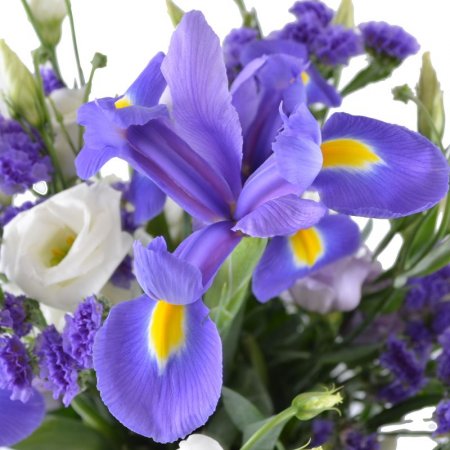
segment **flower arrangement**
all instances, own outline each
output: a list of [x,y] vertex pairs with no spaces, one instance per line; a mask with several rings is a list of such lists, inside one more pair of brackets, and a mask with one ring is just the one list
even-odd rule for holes
[[[292,23],[263,34],[255,10],[248,10],[242,0],[235,0],[244,21],[221,42],[200,11],[185,11],[167,0],[168,13],[176,26],[167,53],[157,53],[126,91],[118,96],[90,99],[96,72],[108,63],[104,54],[95,54],[88,78],[81,68],[70,0],[22,0],[24,10],[40,41],[31,72],[4,40],[0,40],[0,189],[1,193],[0,400],[0,445],[23,449],[126,449],[233,450],[314,449],[375,450],[392,441],[384,426],[401,423],[405,415],[426,406],[436,406],[432,436],[444,449],[450,434],[450,220],[448,150],[443,144],[444,122],[443,96],[429,54],[425,54],[416,91],[406,85],[393,89],[394,99],[417,105],[418,132],[372,118],[333,111],[347,96],[388,77],[409,56],[420,51],[416,39],[400,27],[378,21],[354,25],[352,0],[343,0],[337,12],[318,0],[300,0],[291,7]],[[69,20],[78,72],[72,88],[62,77],[56,52],[64,20]],[[101,168],[115,157],[129,163],[129,178],[102,177]],[[376,248],[369,249],[365,242],[373,230],[373,219],[385,219],[391,227]],[[376,259],[397,236],[403,238],[393,266],[386,271]],[[366,65],[343,87],[340,74],[359,55],[366,55]],[[354,220],[355,216],[368,219],[363,230]]]

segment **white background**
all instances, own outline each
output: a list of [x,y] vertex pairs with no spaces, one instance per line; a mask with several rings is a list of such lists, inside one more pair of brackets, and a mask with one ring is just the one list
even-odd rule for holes
[[[165,13],[165,0],[72,0],[79,42],[80,56],[87,76],[93,54],[97,51],[108,55],[108,66],[97,73],[93,91],[93,97],[113,96],[124,92],[152,56],[158,51],[167,49],[172,29],[171,22]],[[419,54],[409,58],[390,79],[367,88],[345,99],[341,109],[353,114],[361,114],[412,128],[416,127],[416,114],[414,106],[392,101],[391,88],[405,83],[414,88],[418,80],[422,51],[431,51],[433,62],[445,93],[450,91],[450,41],[448,28],[449,8],[446,0],[353,0],[355,7],[355,18],[357,23],[373,20],[382,20],[402,26],[417,38],[422,48]],[[27,21],[19,0],[0,0],[0,38],[5,38],[9,44],[31,68],[31,58],[29,52],[37,46],[38,42],[30,25]],[[233,0],[179,0],[178,4],[185,10],[198,9],[203,11],[212,27],[222,39],[232,28],[240,26],[241,18]],[[248,0],[247,5],[256,7],[264,33],[278,29],[294,18],[287,12],[294,0]],[[66,81],[70,84],[76,75],[68,24],[64,23],[64,36],[59,49],[59,58]],[[401,443],[398,448],[404,450],[416,449],[425,450],[434,447],[421,438],[415,438]],[[364,57],[358,57],[344,72],[343,81],[349,79],[364,63]],[[340,0],[325,0],[330,7],[336,8]],[[382,235],[383,225],[378,225],[376,240]],[[450,134],[448,129],[443,144],[448,144]],[[450,101],[447,95],[445,108],[450,111]]]

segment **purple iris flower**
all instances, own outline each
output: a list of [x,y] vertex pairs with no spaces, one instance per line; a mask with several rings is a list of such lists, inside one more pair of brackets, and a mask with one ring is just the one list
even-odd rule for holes
[[[326,209],[322,204],[299,197],[313,184],[328,206],[343,213],[374,217],[397,217],[426,209],[440,200],[448,188],[448,164],[437,148],[416,133],[368,118],[337,114],[331,117],[322,132],[305,105],[305,88],[300,76],[306,67],[300,59],[284,54],[266,54],[250,61],[232,85],[231,96],[219,41],[199,11],[185,15],[173,36],[167,56],[157,55],[123,97],[98,100],[83,106],[79,114],[80,123],[86,126],[85,145],[76,162],[79,175],[87,179],[113,156],[121,157],[146,176],[204,226],[181,244],[173,255],[167,252],[164,242],[158,239],[146,249],[135,247],[135,274],[147,296],[114,307],[94,344],[94,363],[103,400],[113,414],[132,430],[161,442],[175,441],[205,423],[218,401],[221,381],[220,341],[215,326],[207,317],[207,310],[199,299],[209,286],[220,265],[244,236],[264,237],[289,236],[290,242],[280,278],[302,274],[322,263],[345,255],[358,240],[355,225],[342,215],[325,216]],[[172,100],[170,112],[158,102],[167,82]],[[350,235],[350,245],[346,247],[339,238]],[[268,102],[269,93],[277,96]]]

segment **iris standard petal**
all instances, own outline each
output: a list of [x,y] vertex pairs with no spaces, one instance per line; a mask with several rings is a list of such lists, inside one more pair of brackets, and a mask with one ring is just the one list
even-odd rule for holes
[[137,240],[134,245],[134,271],[137,279],[144,292],[151,298],[155,300],[163,299],[175,304],[179,305],[191,303],[197,300],[203,293],[202,274],[198,267],[170,253],[160,245],[162,238],[157,238],[149,244],[147,249]]
[[317,122],[309,111],[306,105],[299,105],[295,111],[287,118],[284,118],[284,128],[278,135],[273,145],[273,147],[279,170],[283,177],[291,183],[297,185],[302,192],[306,190],[312,183],[321,170],[323,160],[320,145],[320,129]]
[[171,442],[183,437],[204,424],[215,409],[220,395],[222,383],[222,347],[217,329],[208,316],[208,310],[200,300],[187,306],[171,305],[164,302],[156,302],[144,296],[137,299],[117,305],[111,311],[104,325],[97,335],[94,347],[94,365],[97,374],[98,384],[102,399],[110,411],[120,422],[133,431],[159,442]]
[[157,104],[166,86],[166,82],[161,72],[161,64],[164,58],[164,54],[159,51],[151,60],[138,77],[128,89],[125,96],[132,105],[149,106],[153,106]]
[[130,185],[128,196],[128,200],[134,205],[134,222],[140,225],[144,224],[162,212],[166,198],[165,194],[147,177],[138,172],[134,172]]
[[342,213],[366,217],[387,218],[399,217],[419,212],[431,207],[444,197],[448,189],[448,163],[438,148],[422,136],[403,127],[389,124],[373,119],[341,113],[336,113],[324,125],[322,141],[323,169],[313,184],[320,192],[322,201],[330,208]]
[[28,437],[33,431],[39,427],[45,415],[45,403],[42,395],[35,390],[28,402],[24,403],[19,400],[10,400],[11,392],[6,390],[0,390],[0,446],[11,446]]
[[241,187],[240,171],[242,156],[242,133],[237,114],[231,103],[231,96],[228,90],[228,82],[219,39],[207,23],[201,12],[194,11],[184,15],[183,19],[173,34],[168,53],[162,65],[162,70],[168,84],[173,104],[173,116],[177,125],[177,132],[196,152],[208,161],[215,170],[223,175],[235,197],[239,194]]
[[[233,103],[237,110],[243,127],[244,142],[243,169],[244,177],[247,177],[257,169],[272,153],[272,144],[279,130],[283,124],[283,120],[280,114],[280,106],[282,102],[288,114],[297,106],[305,101],[304,90],[299,75],[304,67],[304,61],[287,55],[276,54],[260,59],[254,60],[249,64],[250,68],[245,68],[242,74],[238,76],[232,87]],[[250,69],[254,70],[253,75],[249,73]]]
[[232,252],[242,238],[240,234],[232,231],[233,223],[228,221],[223,221],[205,227],[193,233],[181,243],[173,254],[184,259],[199,268],[202,273],[204,289],[207,290],[215,275],[224,261]]
[[159,121],[153,121],[141,127],[130,127],[127,131],[127,139],[134,152],[130,164],[153,180],[159,188],[181,205],[188,213],[201,220],[212,222],[229,217],[234,198],[227,183],[220,173],[215,171],[209,163],[198,154],[170,128],[170,124]]
[[294,284],[296,280],[326,265],[352,253],[358,249],[360,242],[358,226],[350,219],[343,215],[329,215],[323,218],[315,227],[300,230],[288,237],[275,237],[269,244],[260,262],[255,270],[253,278],[253,291],[258,300],[264,302],[277,295]]
[[[266,39],[264,40],[254,41],[248,44],[243,50],[241,54],[241,61],[244,66],[254,59],[262,56],[262,55],[281,54],[289,55],[300,59],[305,62],[309,61],[308,52],[305,46],[299,43],[290,40],[276,39]],[[296,75],[301,79],[306,88],[306,92],[307,104],[320,103],[329,106],[339,106],[341,103],[341,98],[335,87],[330,84],[322,77],[317,69],[311,64],[304,66],[303,70]]]
[[314,225],[326,214],[327,210],[322,204],[309,200],[302,199],[295,195],[289,195],[268,201],[239,220],[233,228],[234,231],[240,231],[248,235],[261,238],[285,235],[292,233],[300,228],[307,228]]

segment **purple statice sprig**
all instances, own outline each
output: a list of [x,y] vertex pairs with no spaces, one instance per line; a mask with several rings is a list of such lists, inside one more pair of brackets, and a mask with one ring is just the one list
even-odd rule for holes
[[42,66],[39,70],[40,74],[45,95],[48,96],[54,91],[66,87],[63,81],[58,78],[58,77],[52,68],[48,66]]
[[434,414],[434,419],[436,423],[437,427],[433,434],[434,438],[441,435],[446,435],[450,434],[450,400],[444,399],[437,405],[436,410]]
[[366,435],[356,430],[352,430],[346,435],[344,449],[347,450],[380,450],[380,444],[378,441],[376,434],[372,434]]
[[365,46],[368,52],[374,56],[386,56],[397,60],[402,61],[408,57],[417,53],[420,47],[416,39],[410,34],[405,31],[402,27],[391,25],[385,22],[377,22],[373,21],[358,25],[361,31]]
[[73,316],[66,314],[66,324],[62,336],[64,351],[76,361],[79,369],[89,369],[93,368],[93,357],[92,359],[94,338],[102,323],[103,306],[93,297],[88,297],[84,302],[80,304]]
[[50,181],[53,170],[49,156],[43,155],[43,146],[39,139],[33,139],[24,131],[19,123],[13,120],[0,116],[0,191],[7,195],[12,195],[17,193],[21,193],[32,187],[32,185],[40,181]]
[[317,21],[323,26],[329,25],[333,18],[336,13],[324,3],[320,1],[316,0],[306,0],[302,1],[297,1],[288,11],[295,15],[297,19],[301,19],[307,17],[311,20]]
[[29,400],[33,391],[31,385],[33,375],[32,370],[31,361],[25,346],[17,336],[0,336],[0,389],[11,391],[11,400],[19,400],[25,403]]
[[32,328],[32,324],[28,319],[26,302],[27,300],[25,296],[15,296],[6,292],[4,294],[3,304],[0,310],[0,327],[12,329],[15,334],[19,337],[22,337],[28,334]]

